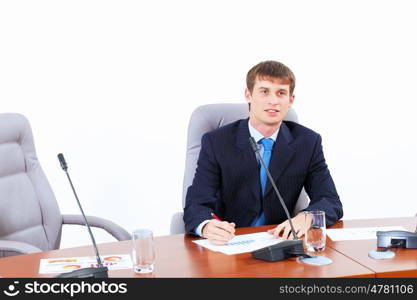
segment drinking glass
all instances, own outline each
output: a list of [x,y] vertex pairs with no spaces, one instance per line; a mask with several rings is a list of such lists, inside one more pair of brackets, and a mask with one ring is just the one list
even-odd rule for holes
[[133,247],[132,251],[133,267],[134,272],[141,274],[144,274],[153,272],[154,268],[155,252],[154,247],[153,234],[151,230],[147,229],[138,229],[132,232]]
[[325,211],[309,211],[307,216],[311,223],[305,235],[305,242],[307,247],[307,251],[316,252],[322,251],[325,249],[326,239],[326,226]]

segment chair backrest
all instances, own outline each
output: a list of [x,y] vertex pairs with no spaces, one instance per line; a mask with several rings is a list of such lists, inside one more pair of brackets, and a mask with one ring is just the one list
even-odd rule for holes
[[[33,245],[45,251],[59,248],[62,224],[62,217],[56,199],[40,165],[36,153],[31,128],[27,119],[19,114],[5,113],[0,115],[0,223],[0,240],[9,240],[23,242]],[[6,252],[0,252],[0,256],[8,256]]]
[[[201,145],[201,138],[205,133],[213,130],[241,119],[247,118],[249,116],[248,103],[242,103],[234,104],[228,103],[223,104],[210,104],[197,107],[192,114],[190,120],[188,128],[187,148],[186,153],[186,163],[183,184],[182,206],[185,207],[185,199],[188,187],[191,185],[194,177]],[[290,109],[285,119],[288,121],[293,121],[298,123],[298,119],[297,115],[293,109]]]

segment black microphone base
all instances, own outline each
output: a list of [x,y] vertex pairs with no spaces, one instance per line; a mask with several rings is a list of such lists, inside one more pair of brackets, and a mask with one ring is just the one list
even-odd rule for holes
[[290,257],[301,256],[305,255],[303,244],[303,242],[300,238],[296,240],[289,240],[281,242],[277,244],[260,249],[251,252],[253,258],[271,262],[280,261]]
[[75,270],[71,272],[59,274],[56,278],[108,278],[108,268],[106,267],[99,267],[95,268],[91,267],[90,268],[86,268]]

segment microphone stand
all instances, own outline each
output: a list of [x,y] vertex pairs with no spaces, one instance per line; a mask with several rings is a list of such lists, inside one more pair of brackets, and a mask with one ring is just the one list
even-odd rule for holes
[[93,247],[95,251],[98,267],[93,267],[85,268],[66,273],[63,273],[55,277],[58,278],[108,278],[108,268],[104,266],[99,255],[98,249],[95,240],[88,222],[83,210],[72,182],[67,169],[68,169],[67,164],[64,157],[61,152],[58,156],[59,161],[62,168],[66,174],[72,189],[74,195],[83,217],[91,239],[93,244]]
[[259,149],[253,137],[249,137],[249,141],[253,150],[264,168],[274,190],[285,212],[290,225],[292,234],[294,239],[292,240],[287,240],[271,246],[256,250],[252,252],[252,257],[263,260],[270,261],[278,261],[283,260],[289,257],[297,256],[310,257],[309,255],[305,253],[303,245],[303,241],[296,235],[294,227],[287,207],[282,197],[279,192],[277,187],[264,161],[259,152]]

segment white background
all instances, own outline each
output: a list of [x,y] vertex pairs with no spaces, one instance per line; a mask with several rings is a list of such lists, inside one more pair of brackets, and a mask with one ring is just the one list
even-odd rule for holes
[[[67,159],[72,177],[87,214],[108,218],[130,230],[142,227],[153,228],[155,235],[168,235],[171,214],[181,209],[181,199],[187,125],[190,114],[200,104],[244,101],[245,76],[250,67],[263,60],[279,60],[291,67],[297,78],[295,108],[302,123],[322,134],[325,154],[344,206],[345,219],[408,216],[417,213],[415,192],[417,140],[415,132],[417,45],[415,34],[417,26],[415,1],[177,1],[4,1],[0,2],[0,112],[20,112],[28,117],[32,125],[39,158],[63,213],[79,213],[65,176],[56,159],[57,153],[63,152]],[[84,228],[64,229],[62,247],[88,243]],[[114,240],[99,232],[97,239],[101,242]]]

